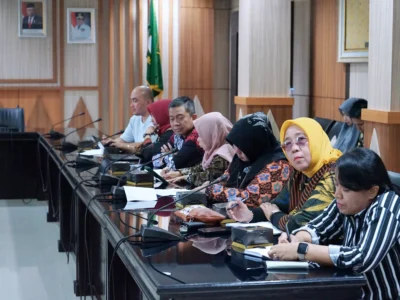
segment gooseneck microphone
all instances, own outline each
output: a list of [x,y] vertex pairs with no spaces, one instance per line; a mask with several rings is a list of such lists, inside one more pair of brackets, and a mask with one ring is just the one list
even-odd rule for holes
[[85,148],[90,148],[99,143],[100,142],[101,142],[109,138],[111,138],[115,136],[120,135],[124,133],[124,130],[121,130],[111,135],[106,136],[105,138],[99,139],[96,141],[90,144],[86,145],[85,144]]
[[95,123],[102,121],[102,118],[98,118],[98,119],[78,128],[70,132],[66,135],[65,136],[61,144],[62,145],[57,145],[52,147],[54,148],[58,148],[59,150],[66,151],[70,151],[70,152],[74,151],[78,149],[78,146],[69,142],[66,142],[67,137],[73,133],[79,131],[79,130],[84,128]]
[[65,135],[61,133],[54,130],[55,126],[59,124],[63,123],[67,121],[86,114],[84,113],[86,112],[82,112],[78,114],[66,119],[61,121],[54,124],[50,130],[49,133],[45,134],[45,136],[52,140],[58,140],[65,137]]
[[159,208],[151,214],[148,218],[148,225],[142,225],[139,233],[142,240],[142,242],[155,242],[180,240],[181,237],[161,228],[152,226],[152,220],[155,215],[160,211],[200,191],[205,189],[210,186],[228,180],[229,175],[225,174],[220,177],[207,185],[201,187],[194,190],[190,193],[170,203]]

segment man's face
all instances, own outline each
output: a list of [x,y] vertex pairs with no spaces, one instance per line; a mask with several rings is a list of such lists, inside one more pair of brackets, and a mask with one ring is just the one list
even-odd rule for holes
[[84,18],[77,18],[77,23],[79,26],[83,25],[84,22]]
[[29,8],[27,8],[27,13],[29,17],[36,15],[35,14],[35,8],[31,7]]
[[169,108],[169,112],[170,124],[173,131],[176,134],[185,136],[186,135],[192,130],[194,126],[193,122],[196,116],[197,115],[190,116],[190,114],[186,111],[184,106],[183,105],[178,107]]
[[130,105],[131,111],[133,115],[139,115],[143,116],[146,115],[147,109],[149,102],[150,101],[146,100],[141,92],[134,89],[131,94],[131,96],[130,101],[131,99]]

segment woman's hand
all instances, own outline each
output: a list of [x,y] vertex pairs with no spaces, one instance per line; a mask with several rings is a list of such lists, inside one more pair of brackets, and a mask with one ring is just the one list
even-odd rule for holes
[[272,246],[268,254],[273,260],[291,261],[295,261],[298,260],[298,255],[297,251],[299,243],[297,242],[293,242],[291,243],[280,243],[276,245]]
[[260,205],[260,207],[263,211],[268,221],[269,219],[269,222],[272,215],[273,214],[280,211],[279,207],[274,204],[268,202]]
[[170,171],[166,173],[163,176],[164,179],[169,180],[182,176],[182,173],[179,171]]
[[[278,243],[289,243],[289,242],[286,232],[283,232],[278,239]],[[300,241],[296,236],[291,234],[290,236],[291,242],[300,242]]]
[[186,181],[188,176],[186,175],[182,176],[180,176],[167,180],[169,183],[178,183],[184,181]]
[[[250,222],[253,218],[253,214],[249,209],[240,199],[236,199],[236,201],[232,201],[228,202],[226,209],[228,216],[232,219],[239,222]],[[237,206],[231,209],[230,209],[235,203],[239,204]]]

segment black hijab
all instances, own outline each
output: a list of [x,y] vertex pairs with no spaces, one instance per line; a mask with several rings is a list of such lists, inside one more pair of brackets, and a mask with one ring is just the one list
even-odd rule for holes
[[237,121],[228,135],[225,139],[232,145],[234,145],[238,148],[248,157],[249,161],[244,163],[236,154],[230,165],[229,170],[230,176],[227,182],[227,187],[241,188],[245,188],[262,169],[268,164],[274,161],[287,160],[278,142],[273,133],[271,125],[266,115],[262,112],[258,112],[253,114],[248,115]]

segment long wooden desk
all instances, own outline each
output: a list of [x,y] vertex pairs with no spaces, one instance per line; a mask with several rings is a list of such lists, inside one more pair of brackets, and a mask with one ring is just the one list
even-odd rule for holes
[[[135,233],[141,224],[146,224],[147,211],[124,212],[119,210],[119,206],[107,197],[101,197],[92,201],[93,197],[109,190],[102,191],[94,186],[87,186],[98,168],[83,170],[71,166],[65,163],[76,159],[76,153],[65,154],[51,147],[55,144],[35,132],[26,133],[0,133],[0,160],[4,169],[0,176],[2,187],[0,191],[0,199],[36,198],[49,201],[47,221],[60,223],[60,240],[54,251],[69,252],[75,260],[76,268],[75,294],[78,296],[93,295],[98,299],[200,299],[204,298],[211,299],[291,299],[295,297],[299,299],[356,299],[360,297],[360,287],[366,283],[364,277],[335,269],[326,268],[314,269],[305,274],[267,274],[259,263],[248,263],[239,254],[229,251],[229,240],[224,238],[188,240],[184,239],[180,242],[164,245],[143,245],[133,238],[124,243],[114,252],[116,244],[125,236]],[[170,210],[157,216],[158,226],[176,232],[178,227]]]

